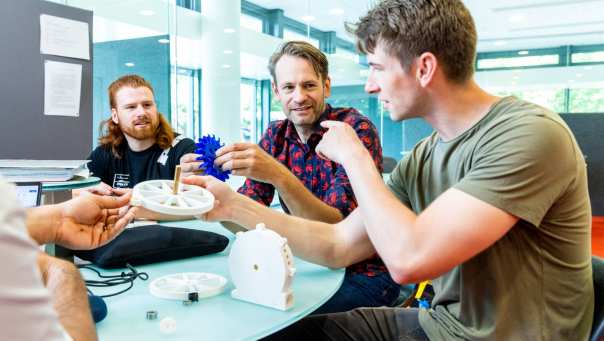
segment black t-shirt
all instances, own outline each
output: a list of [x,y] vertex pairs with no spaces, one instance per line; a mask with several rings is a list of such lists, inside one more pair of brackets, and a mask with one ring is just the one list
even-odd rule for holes
[[170,149],[165,165],[157,162],[164,150],[155,144],[146,150],[139,152],[132,151],[125,142],[122,146],[122,158],[118,159],[112,153],[110,147],[105,147],[99,146],[90,154],[89,158],[88,168],[94,176],[99,177],[101,181],[115,188],[132,188],[138,183],[148,180],[167,179],[173,179],[176,165],[178,165],[181,157],[185,154],[194,152],[196,148],[194,141],[188,138],[183,138],[178,144]]

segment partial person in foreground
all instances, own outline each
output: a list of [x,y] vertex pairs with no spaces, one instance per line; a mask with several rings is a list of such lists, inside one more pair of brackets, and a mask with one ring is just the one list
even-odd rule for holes
[[0,178],[0,260],[0,271],[3,275],[0,280],[0,340],[96,340],[96,333],[88,301],[88,297],[85,285],[77,269],[72,263],[52,257],[41,251],[39,245],[53,243],[73,249],[91,249],[99,247],[107,243],[117,236],[134,217],[133,209],[123,210],[123,214],[119,215],[119,209],[127,206],[131,196],[128,192],[120,196],[104,197],[86,193],[64,203],[33,208],[25,210],[20,206],[13,188]]
[[380,2],[352,28],[359,50],[366,53],[370,68],[365,90],[378,96],[395,121],[421,116],[436,132],[420,142],[399,163],[385,186],[369,154],[350,126],[341,122],[323,122],[326,132],[317,147],[317,153],[344,166],[358,202],[358,208],[342,221],[335,224],[316,222],[281,214],[258,204],[210,177],[188,177],[186,183],[202,185],[214,193],[220,204],[203,217],[208,220],[230,221],[250,229],[260,222],[286,237],[296,256],[334,268],[348,266],[377,252],[397,283],[411,283],[431,279],[435,294],[429,309],[385,308],[363,308],[341,313],[308,317],[268,338],[288,340],[493,340],[584,340],[589,337],[593,316],[593,288],[591,262],[591,216],[585,160],[573,134],[557,113],[513,97],[498,98],[482,90],[473,79],[477,37],[474,21],[461,0],[385,0]]
[[[225,170],[231,170],[233,174],[248,177],[238,192],[266,206],[270,205],[277,191],[283,210],[295,216],[331,223],[339,222],[358,206],[345,169],[338,163],[319,157],[315,149],[326,130],[320,123],[326,121],[336,121],[345,122],[351,126],[370,154],[376,167],[382,169],[382,150],[377,130],[370,120],[353,108],[337,108],[325,103],[331,91],[327,57],[320,50],[309,43],[301,41],[289,41],[279,46],[270,59],[268,67],[272,77],[272,89],[282,106],[286,119],[271,122],[258,144],[248,143],[237,143],[226,146],[217,151],[215,165]],[[400,288],[392,279],[382,261],[374,255],[348,267],[342,286],[330,300],[320,307],[315,313],[339,312],[365,306],[373,307],[390,306],[398,299]],[[182,166],[190,173],[200,168],[196,153],[183,156]],[[224,226],[234,232],[242,228],[225,221]]]

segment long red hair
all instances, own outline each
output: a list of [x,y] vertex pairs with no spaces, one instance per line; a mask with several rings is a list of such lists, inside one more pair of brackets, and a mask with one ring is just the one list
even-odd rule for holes
[[[100,130],[99,145],[106,148],[110,147],[114,156],[118,159],[122,157],[121,153],[122,145],[127,142],[121,128],[110,118],[101,123]],[[108,92],[111,109],[117,109],[115,98],[117,92],[123,87],[130,87],[134,88],[145,87],[149,89],[154,94],[151,84],[143,78],[137,75],[125,75],[113,82],[108,88]],[[173,130],[168,121],[164,118],[162,114],[158,112],[159,123],[155,135],[155,139],[160,148],[165,149],[171,146],[174,136]]]

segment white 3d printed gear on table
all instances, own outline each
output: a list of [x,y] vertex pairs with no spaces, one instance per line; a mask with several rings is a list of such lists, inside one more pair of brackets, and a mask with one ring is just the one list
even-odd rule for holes
[[150,180],[139,183],[134,187],[131,202],[132,206],[141,206],[151,211],[169,215],[183,216],[200,215],[209,211],[213,208],[214,202],[214,197],[212,193],[199,186],[184,184],[180,183],[177,194],[173,193],[174,180]]
[[285,238],[273,231],[265,228],[265,224],[258,224],[255,230],[237,233],[229,258],[229,270],[236,289],[231,292],[232,297],[238,299],[282,310],[287,310],[293,306],[293,294],[290,288],[295,272],[293,261],[293,256]]
[[[230,274],[236,288],[230,293],[234,298],[286,311],[293,306],[293,294],[290,288],[295,272],[292,254],[286,240],[274,231],[266,229],[265,224],[258,224],[255,230],[237,233],[228,260]],[[171,180],[151,180],[137,184],[133,189],[131,205],[140,206],[152,211],[164,214],[180,216],[197,216],[212,210],[215,198],[212,193],[199,186],[177,183],[177,190],[173,188],[175,182]],[[179,273],[161,277],[150,283],[149,290],[156,297],[186,301],[191,299],[191,293],[196,299],[218,295],[223,291],[227,281],[224,277],[209,273]],[[180,178],[177,171],[176,179]]]
[[226,278],[212,273],[190,272],[188,273],[179,273],[163,276],[153,281],[149,284],[149,289],[152,295],[160,298],[184,301],[191,300],[190,294],[195,293],[195,301],[200,298],[205,298],[217,295],[222,293],[227,282]]

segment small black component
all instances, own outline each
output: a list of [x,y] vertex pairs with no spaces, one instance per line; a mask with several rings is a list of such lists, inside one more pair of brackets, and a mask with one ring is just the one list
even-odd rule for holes
[[197,292],[190,292],[192,293],[188,293],[188,300],[194,302],[198,302],[199,298],[199,296]]

